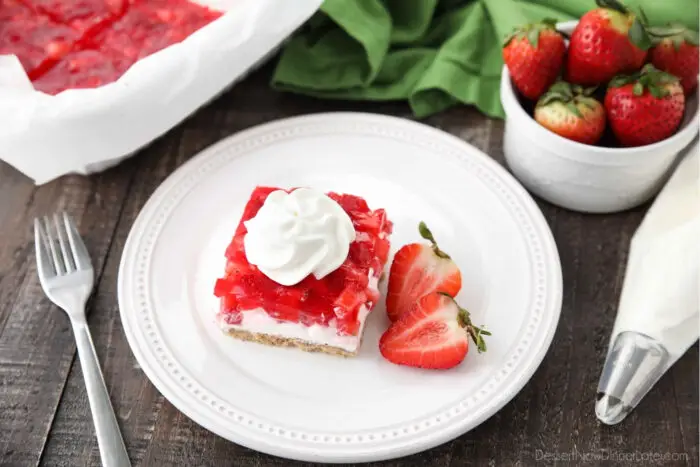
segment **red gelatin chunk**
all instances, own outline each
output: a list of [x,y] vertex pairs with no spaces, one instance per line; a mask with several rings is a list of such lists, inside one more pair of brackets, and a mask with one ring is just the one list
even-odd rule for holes
[[82,50],[70,53],[55,66],[38,79],[34,81],[34,85],[37,90],[50,94],[55,94],[69,88],[94,88],[112,82],[118,74],[119,62],[113,60],[96,50]]
[[142,0],[134,1],[125,14],[108,27],[97,32],[89,41],[92,47],[99,47],[109,55],[121,55],[125,63],[131,64],[169,46],[182,41],[194,32],[220,16],[222,14],[187,1],[174,0],[166,3],[158,0]]
[[58,23],[67,25],[82,33],[87,31],[91,28],[113,20],[123,14],[126,10],[127,4],[126,0],[25,0],[35,11],[48,16]]
[[224,277],[217,281],[214,288],[214,295],[221,298],[221,316],[227,323],[239,324],[243,312],[261,307],[272,317],[281,321],[299,322],[307,326],[314,324],[328,326],[333,321],[340,335],[358,335],[360,324],[358,313],[363,305],[371,310],[376,304],[379,297],[368,288],[370,269],[376,279],[381,275],[388,256],[390,235],[393,227],[383,209],[371,210],[363,199],[353,195],[328,193],[345,211],[350,216],[356,231],[356,239],[351,245],[347,259],[338,269],[319,281],[310,275],[294,286],[282,286],[268,278],[253,265],[248,263],[243,246],[243,238],[247,232],[244,222],[255,216],[269,194],[279,188],[258,187],[253,192],[246,206],[233,238],[226,250],[227,264]]
[[30,78],[33,79],[54,62],[69,52],[74,43],[79,37],[78,33],[70,27],[56,23],[48,17],[34,14],[31,9],[17,2],[10,0],[2,0],[0,4],[0,55],[16,55]]

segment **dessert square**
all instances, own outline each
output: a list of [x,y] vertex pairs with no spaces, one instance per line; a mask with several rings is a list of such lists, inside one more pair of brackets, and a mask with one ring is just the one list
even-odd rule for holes
[[[330,192],[325,195],[339,205],[352,223],[354,237],[340,266],[320,279],[310,273],[296,284],[282,285],[264,274],[259,267],[249,262],[250,252],[246,253],[246,243],[251,245],[252,240],[245,241],[250,220],[255,218],[271,194],[279,191],[290,194],[294,191],[271,187],[257,187],[250,196],[233,237],[225,252],[226,265],[223,277],[216,281],[213,294],[221,300],[217,318],[222,330],[234,337],[277,346],[293,346],[309,351],[317,351],[346,356],[355,356],[360,346],[365,320],[379,299],[378,283],[389,255],[390,237],[393,226],[383,209],[371,210],[365,200],[357,196]],[[324,249],[325,245],[321,243],[309,250],[313,254]],[[284,245],[279,245],[281,258],[285,255]]]

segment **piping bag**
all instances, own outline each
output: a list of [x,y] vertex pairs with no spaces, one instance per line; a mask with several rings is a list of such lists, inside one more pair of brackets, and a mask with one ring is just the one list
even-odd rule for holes
[[611,425],[619,423],[631,412],[665,372],[692,346],[699,337],[700,241],[700,190],[699,175],[700,153],[697,137],[684,151],[681,161],[653,203],[632,238],[625,276],[616,319],[610,339],[608,351],[599,381],[595,407],[596,415],[601,422]]

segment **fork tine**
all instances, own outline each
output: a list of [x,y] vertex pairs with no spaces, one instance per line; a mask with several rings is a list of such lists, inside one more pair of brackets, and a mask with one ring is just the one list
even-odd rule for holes
[[46,278],[50,278],[57,275],[50,253],[47,248],[47,240],[39,219],[35,219],[34,222],[35,248],[35,252],[37,263],[37,268],[40,276]]
[[56,241],[52,232],[51,224],[48,217],[44,216],[43,221],[48,245],[55,268],[57,275],[61,275],[65,274],[65,267],[63,263],[62,257],[58,254],[58,248],[56,244]]
[[92,268],[89,254],[73,220],[63,211],[63,220],[76,267],[78,270],[82,270]]
[[74,259],[72,254],[68,251],[69,245],[67,244],[66,235],[67,235],[66,230],[62,222],[60,222],[58,214],[54,214],[53,219],[54,226],[56,231],[64,265],[67,273],[73,272],[76,268],[74,265]]

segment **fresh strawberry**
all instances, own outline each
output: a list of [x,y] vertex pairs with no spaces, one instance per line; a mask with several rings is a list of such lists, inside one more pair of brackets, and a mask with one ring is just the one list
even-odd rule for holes
[[407,310],[423,296],[434,291],[441,291],[455,297],[461,287],[461,274],[459,269],[452,259],[446,253],[439,249],[432,233],[422,221],[419,225],[419,232],[423,239],[429,240],[431,244],[415,243],[404,245],[395,255],[390,270],[386,303],[387,314],[391,321],[395,321],[403,312]]
[[473,325],[468,311],[460,307],[449,294],[435,292],[424,296],[385,331],[379,342],[379,349],[384,358],[395,364],[434,369],[447,369],[458,365],[466,357],[469,347],[469,336],[475,343],[479,353],[485,351],[486,347],[483,336],[491,333]]
[[651,64],[647,64],[641,71],[630,75],[619,75],[609,83],[604,102],[608,120],[614,134],[621,145],[629,147],[651,144],[669,137],[676,131],[683,117],[685,104],[685,97],[678,78],[670,74],[657,69]]
[[698,83],[698,76],[700,72],[698,38],[698,33],[690,30],[681,25],[672,24],[666,27],[648,28],[655,46],[650,50],[650,62],[657,68],[672,74],[679,78],[686,97],[694,90]]
[[538,101],[535,107],[534,117],[537,122],[551,131],[565,138],[586,144],[595,144],[600,140],[605,128],[605,111],[601,103],[591,96],[596,88],[583,88],[577,85],[571,85],[564,81],[557,81]]
[[529,24],[515,30],[505,41],[503,45],[503,58],[515,87],[527,98],[533,100],[537,100],[557,78],[560,73],[563,64],[566,51],[566,46],[563,37],[555,28],[555,20],[546,19],[539,23]]
[[566,68],[566,81],[587,86],[603,84],[613,78],[616,74],[636,71],[643,66],[648,50],[652,44],[646,29],[646,21],[644,17],[638,17],[617,0],[595,0],[599,8],[588,11],[581,17],[570,38]]

